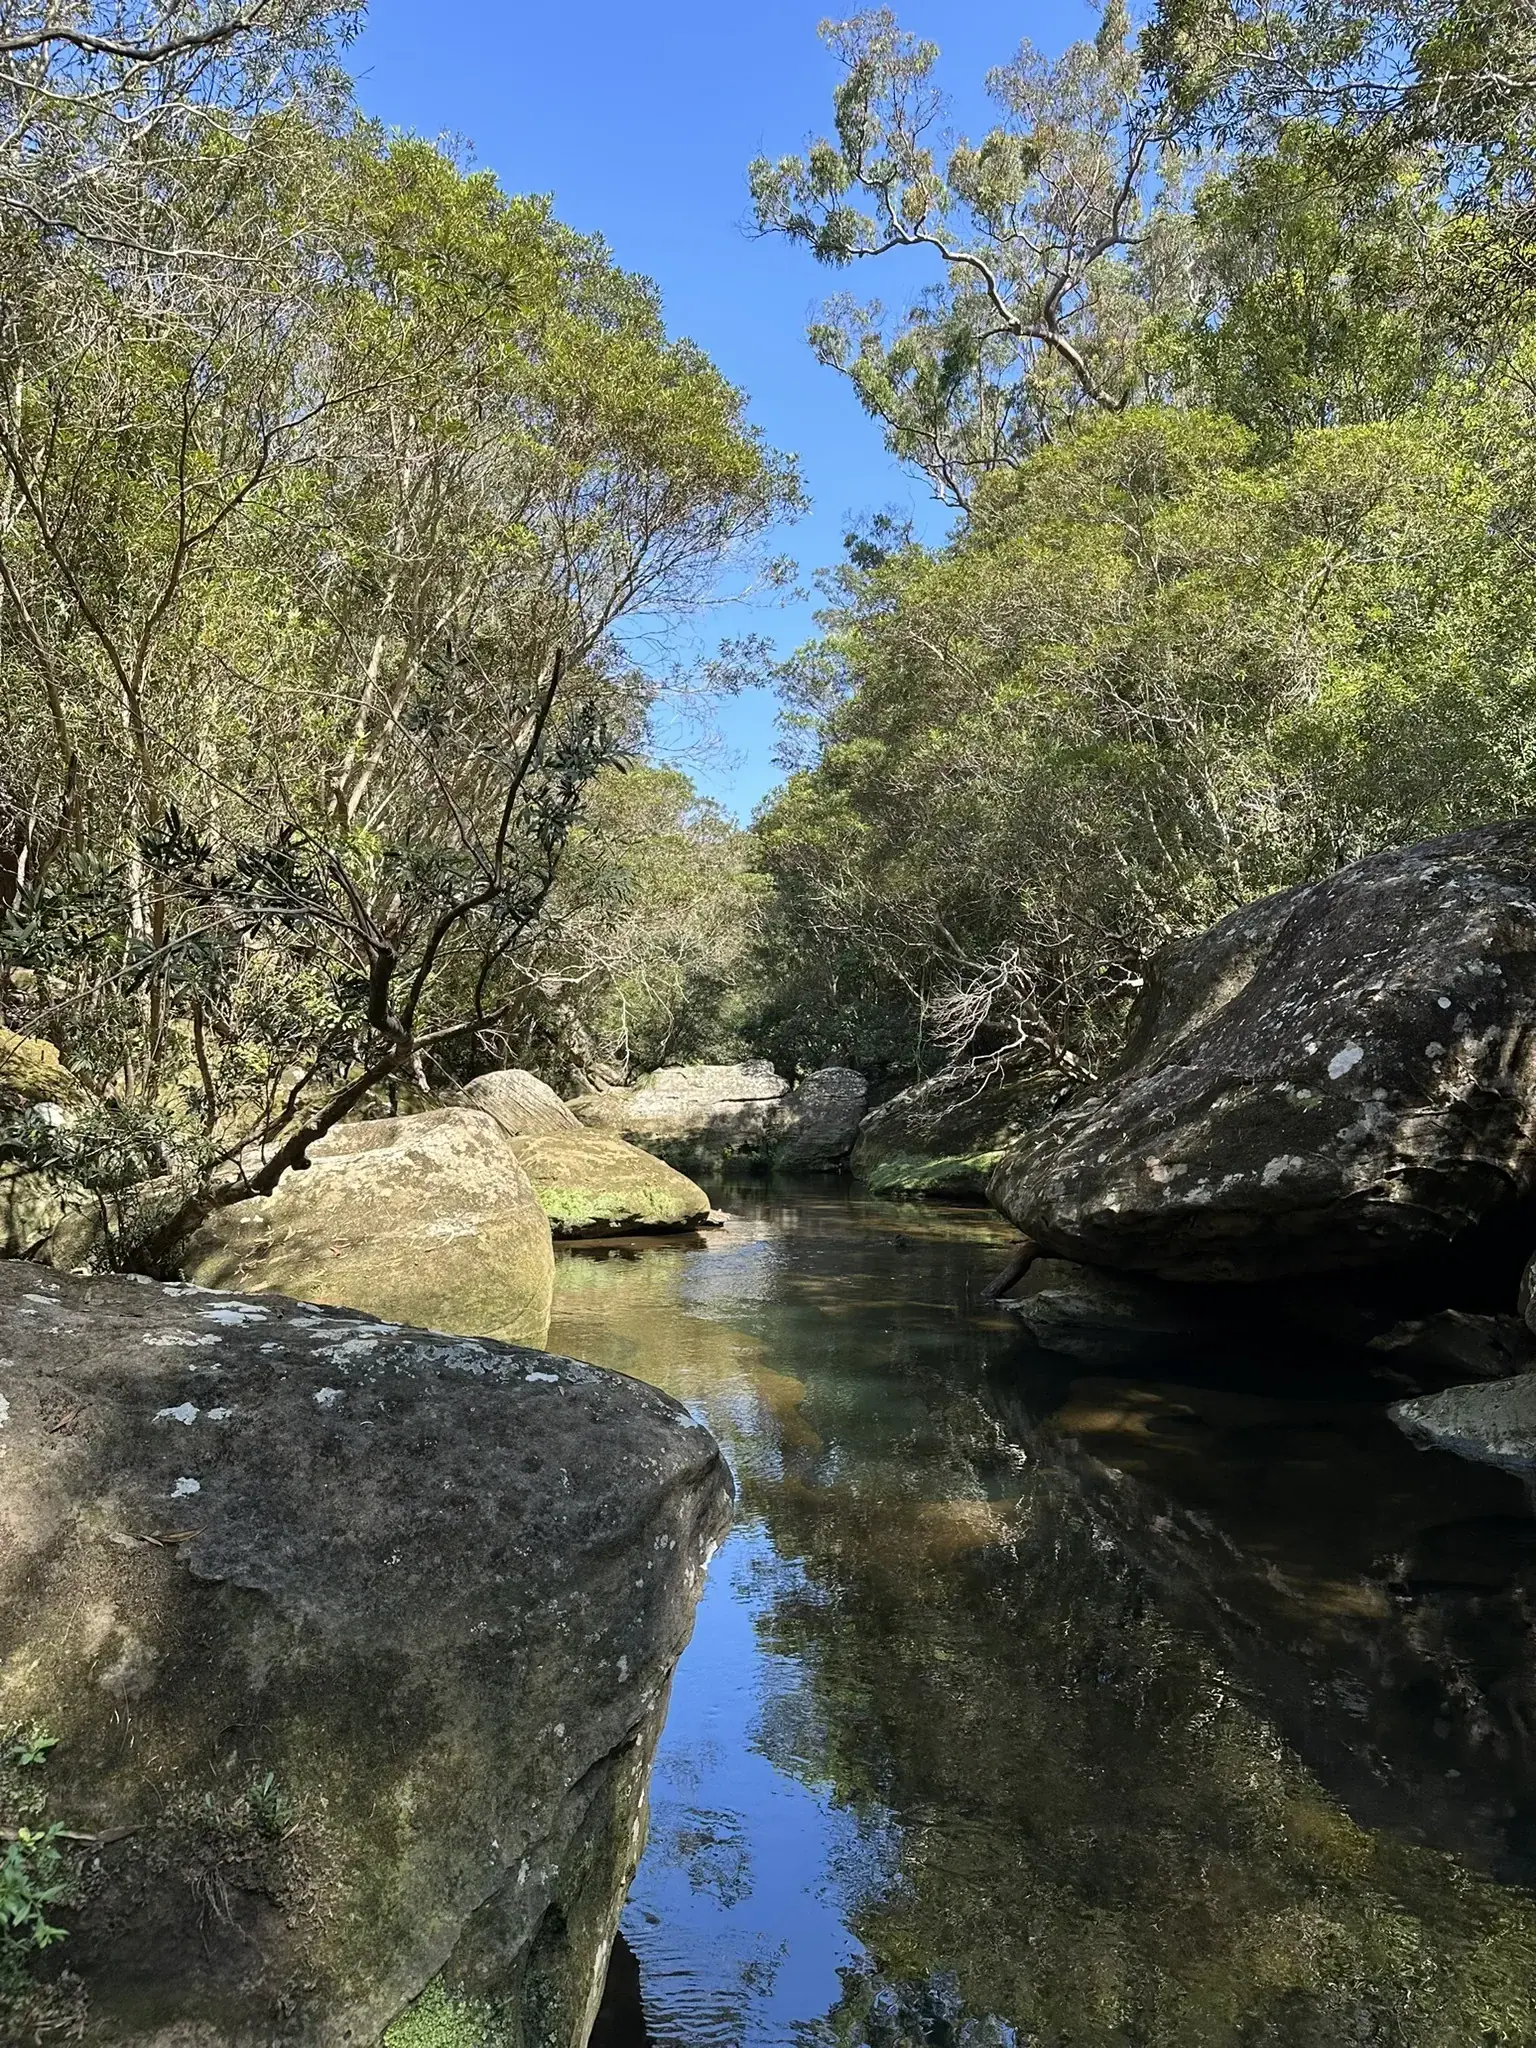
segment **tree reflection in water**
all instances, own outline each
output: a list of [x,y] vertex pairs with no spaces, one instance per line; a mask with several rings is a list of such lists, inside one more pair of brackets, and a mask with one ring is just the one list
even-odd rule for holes
[[1288,1372],[1279,1391],[1250,1362],[1138,1384],[1031,1357],[1005,1318],[964,1309],[997,1257],[996,1228],[983,1214],[894,1207],[823,1190],[805,1198],[735,1197],[744,1220],[705,1250],[563,1263],[553,1344],[656,1381],[697,1407],[727,1444],[742,1484],[742,1524],[715,1574],[677,1688],[654,1791],[655,1830],[627,1917],[657,2043],[929,2043],[938,2048],[1321,2048],[1355,2040],[1437,2048],[1536,2042],[1536,1907],[1524,1891],[1529,1642],[1536,1548],[1523,1495],[1500,1476],[1413,1453],[1381,1419],[1381,1396]]

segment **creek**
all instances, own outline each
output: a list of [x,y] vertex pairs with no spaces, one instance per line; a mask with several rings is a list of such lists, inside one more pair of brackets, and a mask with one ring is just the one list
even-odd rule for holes
[[1384,1415],[1393,1388],[1325,1346],[1113,1372],[1040,1353],[979,1291],[1012,1234],[985,1209],[876,1201],[833,1181],[714,1189],[732,1220],[707,1238],[567,1250],[559,1262],[550,1348],[654,1381],[707,1421],[728,1452],[740,1492],[735,1530],[716,1557],[674,1690],[652,1784],[649,1842],[627,1904],[599,2038],[607,2048],[907,2048],[1333,2048],[1356,2040],[1415,2048],[1529,2048],[1536,2043],[1536,1519],[1514,1478],[1409,1446]]

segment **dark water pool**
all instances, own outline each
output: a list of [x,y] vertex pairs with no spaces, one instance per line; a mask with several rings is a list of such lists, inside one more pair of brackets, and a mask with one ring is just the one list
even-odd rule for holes
[[673,1698],[653,1783],[650,1841],[627,1907],[605,2040],[697,2048],[829,2043],[870,2048],[1325,2048],[1362,2041],[1425,2048],[1532,2048],[1536,2041],[1536,1523],[1516,1481],[1409,1447],[1383,1418],[1386,1391],[1318,1350],[1257,1368],[1236,1357],[1133,1375],[1097,1372],[1029,1350],[1015,1324],[978,1298],[1008,1233],[984,1211],[886,1203],[811,1184],[725,1191],[734,1222],[699,1246],[611,1247],[561,1258],[550,1346],[655,1381],[705,1417],[727,1449],[740,1485],[738,1524],[715,1561]]

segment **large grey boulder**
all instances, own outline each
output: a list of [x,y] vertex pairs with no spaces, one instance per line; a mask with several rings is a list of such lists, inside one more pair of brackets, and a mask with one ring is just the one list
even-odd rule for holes
[[1240,911],[1156,961],[1123,1067],[1006,1154],[990,1179],[990,1198],[1028,1234],[1070,1257],[1178,1278],[1246,1280],[1386,1264],[1437,1251],[1476,1225],[1517,1214],[1536,1187],[1536,821],[1521,820],[1362,860],[1322,882],[1292,890]]
[[272,1195],[247,1199],[218,1212],[189,1240],[180,1258],[183,1277],[200,1284],[253,1292],[277,1292],[315,1303],[350,1307],[398,1321],[536,1344],[547,1334],[553,1279],[553,1254],[548,1221],[509,1136],[480,1109],[453,1109],[339,1125],[311,1148],[309,1167],[286,1172]]
[[780,1102],[771,1157],[772,1168],[781,1172],[825,1172],[838,1170],[847,1163],[867,1106],[868,1085],[864,1075],[845,1067],[828,1067],[811,1072]]
[[949,1069],[913,1085],[871,1111],[860,1125],[851,1160],[852,1173],[877,1193],[919,1193],[943,1196],[978,1197],[985,1195],[989,1175],[1006,1149],[1038,1124],[1060,1097],[1061,1077],[1022,1074],[969,1064]]
[[118,1280],[74,1280],[0,1263],[0,1729],[41,1727],[57,1742],[44,1763],[0,1773],[0,1828],[62,1823],[81,1884],[51,1916],[68,1930],[31,1985],[0,1990],[0,2039],[24,2043],[39,2012],[91,2048],[352,2048],[465,2042],[583,2048],[642,1829],[644,1779],[710,1548],[724,1528],[730,1481],[712,1438],[673,1401],[638,1382],[538,1352],[405,1330],[345,1312]]
[[569,1107],[585,1125],[624,1138],[684,1167],[708,1166],[737,1155],[761,1156],[776,1136],[778,1107],[790,1091],[790,1084],[765,1060],[730,1064],[700,1064],[659,1069],[631,1087],[607,1090],[574,1098]]

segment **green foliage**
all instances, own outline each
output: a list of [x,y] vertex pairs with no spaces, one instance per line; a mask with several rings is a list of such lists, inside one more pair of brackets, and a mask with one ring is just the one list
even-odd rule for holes
[[638,766],[607,772],[594,783],[581,825],[572,836],[557,896],[560,942],[542,963],[547,984],[558,980],[559,996],[530,1010],[529,1024],[539,1064],[574,1082],[583,1072],[612,1070],[615,1078],[675,1062],[739,1057],[745,1050],[742,983],[767,884],[755,867],[755,843],[675,770]]
[[1072,1077],[1104,1056],[1152,947],[1267,891],[1328,870],[1375,845],[1424,837],[1536,803],[1536,596],[1525,570],[1526,477],[1491,465],[1502,418],[1496,406],[1467,415],[1298,432],[1284,458],[1264,462],[1257,437],[1229,417],[1152,407],[1092,421],[984,488],[966,532],[937,552],[911,546],[848,578],[819,656],[840,670],[820,717],[821,755],[759,819],[763,863],[778,885],[764,943],[774,1029],[804,1061],[838,1055],[900,1075],[959,1056],[1003,1055]]
[[0,1749],[0,1761],[25,1770],[47,1761],[48,1754],[57,1746],[59,1738],[49,1735],[42,1725],[34,1722],[23,1728],[14,1729]]
[[274,1773],[269,1770],[253,1781],[246,1791],[245,1802],[251,1821],[259,1835],[270,1841],[280,1841],[295,1824],[298,1818],[298,1806],[277,1781]]
[[1403,154],[1387,160],[1365,184],[1345,174],[1329,132],[1295,122],[1281,132],[1272,153],[1241,160],[1200,187],[1194,210],[1202,301],[1190,331],[1190,378],[1211,404],[1279,443],[1303,428],[1394,419],[1422,404],[1445,374],[1450,352],[1444,275],[1465,237],[1440,209],[1441,167],[1435,158]]
[[33,1971],[37,1957],[67,1938],[53,1915],[74,1902],[79,1878],[78,1862],[61,1822],[50,1819],[44,1766],[58,1739],[34,1722],[0,1732],[0,2028],[8,2039],[35,2038],[44,2026],[65,2034],[79,2021],[78,1996],[67,1983],[44,1983]]
[[[617,269],[605,247],[431,145],[362,123],[320,59],[339,25],[296,1],[271,13],[285,61],[258,67],[239,34],[198,73],[205,114],[167,132],[156,103],[117,130],[85,105],[52,133],[62,163],[97,180],[90,234],[44,231],[46,166],[27,157],[24,127],[0,143],[0,199],[41,181],[0,252],[0,651],[0,969],[22,965],[54,991],[27,1023],[56,1042],[98,1101],[56,1133],[7,1132],[30,1158],[114,1205],[147,1179],[220,1201],[296,1159],[327,1120],[510,1034],[552,1032],[551,1066],[578,1058],[545,991],[588,969],[590,904],[556,880],[589,795],[643,744],[651,685],[619,653],[617,625],[686,611],[799,497],[793,472],[744,422],[744,401],[692,344],[667,336],[654,287]],[[59,70],[59,89],[175,90],[181,74],[106,59]],[[677,998],[644,973],[642,1039]],[[0,89],[34,112],[25,76]]]
[[24,1827],[18,1828],[0,1856],[0,1961],[6,1960],[5,1951],[40,1951],[65,1938],[64,1930],[48,1921],[47,1912],[68,1898],[72,1886],[71,1873],[57,1844],[64,1830],[56,1822],[39,1831]]
[[428,1985],[406,2013],[397,2018],[385,2032],[383,2048],[496,2048],[489,2011],[481,2005],[452,1997],[437,1979]]
[[835,138],[818,138],[804,156],[754,162],[749,173],[759,226],[804,244],[835,269],[897,250],[919,253],[934,265],[935,281],[891,324],[879,304],[831,301],[810,330],[818,356],[847,375],[865,409],[883,422],[892,451],[921,468],[947,502],[968,507],[979,477],[1024,458],[1082,408],[1118,409],[1147,392],[1150,363],[1139,346],[1147,318],[1182,302],[1177,199],[1181,173],[1144,95],[1127,13],[1119,0],[1110,0],[1096,36],[1049,62],[1027,42],[987,80],[1001,120],[978,144],[945,138],[946,103],[933,81],[938,48],[903,33],[887,8],[824,25],[822,33],[845,72],[835,95]]

